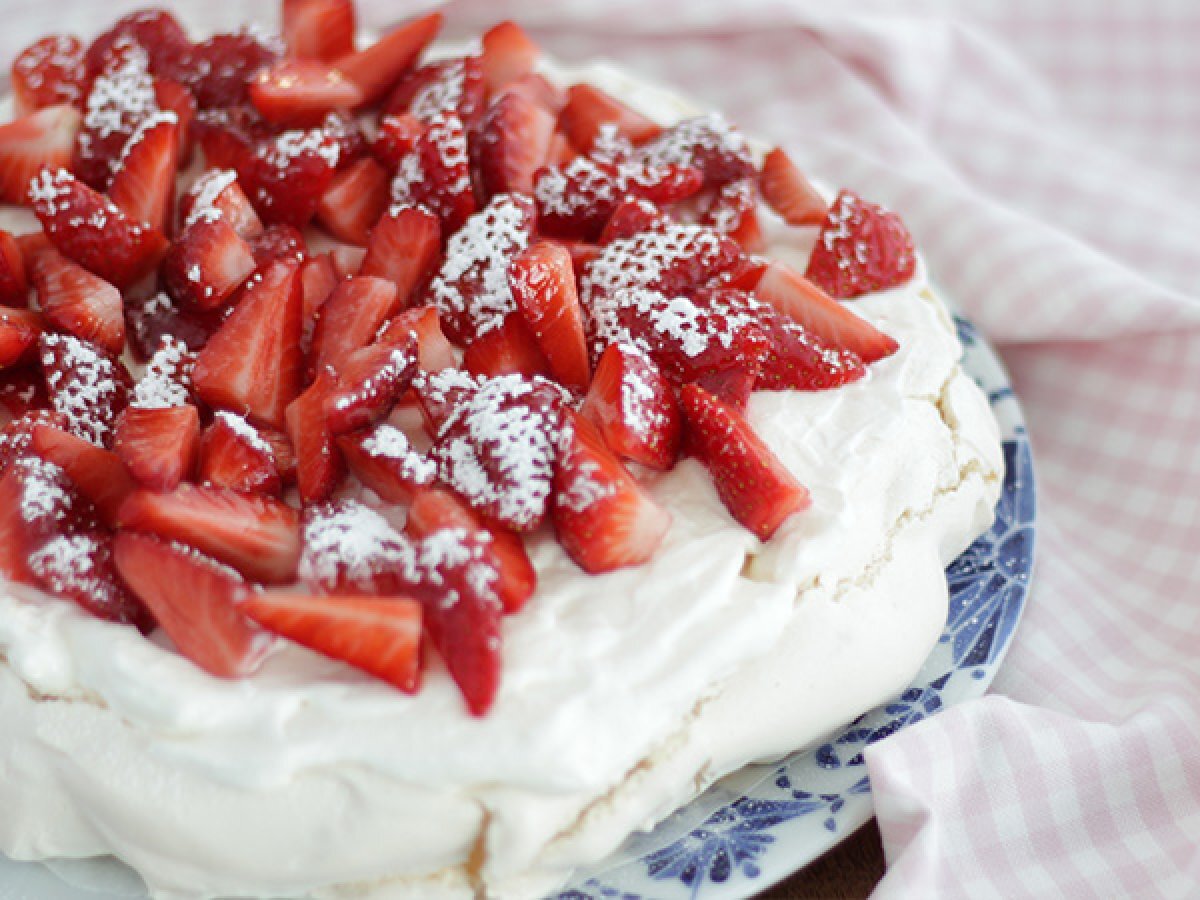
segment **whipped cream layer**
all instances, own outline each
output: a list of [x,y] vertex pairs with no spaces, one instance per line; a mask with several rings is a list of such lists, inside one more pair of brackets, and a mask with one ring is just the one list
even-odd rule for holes
[[[469,717],[449,676],[434,668],[414,698],[281,639],[259,675],[236,682],[210,678],[158,640],[91,618],[71,604],[15,587],[0,595],[0,716],[6,724],[0,740],[0,850],[21,859],[116,854],[141,872],[156,897],[534,897],[612,851],[631,830],[651,825],[714,779],[750,761],[785,754],[895,693],[909,682],[945,624],[946,589],[942,569],[991,519],[1002,467],[997,430],[982,394],[958,367],[959,348],[949,316],[919,274],[909,285],[850,304],[899,341],[900,349],[857,383],[828,393],[755,393],[749,408],[750,422],[813,494],[813,508],[789,520],[766,546],[730,518],[703,467],[691,459],[649,484],[675,518],[666,542],[649,564],[596,577],[583,575],[546,531],[530,544],[540,588],[526,609],[504,621],[504,678],[494,710],[483,719]],[[679,99],[602,68],[585,76],[666,123],[693,112]],[[803,233],[777,229],[771,256],[805,258]]]

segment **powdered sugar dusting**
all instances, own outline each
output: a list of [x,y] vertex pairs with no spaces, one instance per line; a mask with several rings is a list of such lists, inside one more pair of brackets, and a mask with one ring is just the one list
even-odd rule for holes
[[65,471],[57,465],[32,455],[19,457],[11,464],[17,475],[20,486],[19,513],[23,522],[31,524],[45,521],[60,522],[67,520],[75,501],[67,487],[70,483]]
[[[753,169],[753,162],[748,143],[743,135],[718,113],[714,112],[684,120],[667,129],[659,136],[640,148],[640,154],[645,161],[653,165],[698,166],[705,169],[711,168],[713,160],[718,160],[723,167],[737,169]],[[716,173],[706,171],[708,177]]]
[[41,360],[51,401],[55,410],[63,415],[71,432],[99,446],[104,446],[110,437],[116,412],[123,407],[127,396],[127,386],[118,374],[117,363],[104,356],[92,346],[70,335],[46,334],[41,337]]
[[196,356],[190,352],[186,344],[168,334],[163,337],[161,345],[148,362],[142,378],[136,385],[131,405],[139,408],[150,409],[177,408],[191,403],[190,389]]
[[269,458],[274,459],[274,450],[261,434],[244,416],[222,410],[214,413],[214,423],[218,422],[228,428],[241,440],[248,446]]
[[437,467],[434,462],[414,448],[403,431],[390,424],[385,423],[376,427],[362,443],[361,448],[373,457],[396,461],[399,470],[398,474],[408,483],[424,485],[432,483],[437,475]]
[[466,74],[465,59],[457,58],[437,64],[438,70],[435,77],[428,80],[414,95],[410,103],[409,112],[416,118],[424,122],[432,122],[444,112],[457,112],[464,97],[466,85]]
[[216,205],[222,192],[237,181],[237,173],[230,169],[215,169],[205,173],[198,178],[191,190],[193,197],[193,204],[183,226],[188,227],[198,221],[215,222],[221,218],[221,211]]

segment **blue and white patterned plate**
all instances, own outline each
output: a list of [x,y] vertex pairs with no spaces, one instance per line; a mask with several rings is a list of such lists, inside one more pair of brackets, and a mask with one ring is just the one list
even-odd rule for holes
[[[991,682],[1013,638],[1027,594],[1033,560],[1035,525],[1035,491],[1030,448],[1020,411],[1000,361],[971,324],[959,318],[958,331],[966,351],[964,366],[987,393],[1001,427],[1007,471],[994,526],[949,567],[950,611],[945,633],[911,686],[893,701],[856,719],[826,743],[774,765],[749,767],[726,778],[649,833],[633,836],[615,856],[583,876],[554,900],[742,900],[789,876],[839,842],[870,818],[873,806],[861,751],[869,744],[957,702],[981,695]],[[55,874],[39,865],[14,863],[0,856],[0,900],[114,900],[145,895],[135,875],[104,860],[54,863]]]

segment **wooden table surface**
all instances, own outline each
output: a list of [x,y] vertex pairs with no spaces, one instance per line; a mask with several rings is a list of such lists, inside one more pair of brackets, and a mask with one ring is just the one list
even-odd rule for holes
[[862,900],[868,896],[884,874],[885,866],[880,836],[875,820],[873,819],[832,850],[783,883],[761,894],[758,900]]

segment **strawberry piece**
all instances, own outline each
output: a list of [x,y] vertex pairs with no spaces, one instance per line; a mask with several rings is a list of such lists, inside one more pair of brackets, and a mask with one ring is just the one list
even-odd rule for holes
[[127,589],[117,572],[113,555],[113,535],[98,528],[73,533],[55,536],[29,556],[28,564],[34,580],[44,589],[58,596],[70,599],[96,617],[120,624],[132,625],[149,634],[154,624],[150,611]]
[[438,11],[412,20],[391,31],[370,47],[342,56],[336,60],[335,67],[360,88],[364,105],[372,105],[383,97],[407,70],[411,68],[427,45],[431,43],[441,29],[443,17]]
[[743,136],[716,113],[685,119],[671,126],[641,148],[641,159],[651,165],[664,166],[673,165],[698,169],[703,175],[705,185],[711,187],[720,186],[739,179],[753,178],[756,174],[756,168],[749,145]]
[[600,255],[601,249],[599,245],[581,241],[558,241],[569,250],[572,260],[572,266],[577,279],[581,279],[592,262]]
[[174,114],[178,130],[178,144],[177,164],[180,169],[187,167],[191,162],[193,148],[193,126],[197,113],[196,102],[190,91],[180,83],[171,79],[158,76],[153,79],[153,87],[156,104],[164,114],[163,118],[167,118],[170,114]]
[[504,323],[505,318],[517,310],[508,283],[507,272],[513,258],[527,247],[533,236],[537,214],[533,202],[518,194],[503,194],[492,198],[485,208],[471,217],[461,230],[451,236],[447,244],[445,262],[430,284],[430,296],[438,309],[447,335],[455,342],[465,344]]
[[400,345],[378,344],[360,349],[347,357],[337,370],[331,386],[324,399],[326,426],[332,434],[337,435],[369,426],[388,415],[401,396],[407,392],[416,369],[415,341],[410,337]]
[[396,312],[398,300],[396,288],[392,282],[373,276],[361,275],[339,283],[320,308],[313,337],[312,357],[316,371],[328,368],[339,369],[351,354],[372,342],[388,318]]
[[769,540],[785,520],[811,504],[809,493],[795,478],[740,413],[696,385],[685,385],[679,396],[687,422],[689,447],[699,460],[709,469],[720,497],[734,518],[764,541]]
[[44,329],[43,317],[33,310],[23,309],[0,308],[0,368],[6,368],[18,365],[29,360],[34,354],[34,349]]
[[826,218],[828,208],[825,201],[782,148],[776,147],[765,158],[759,178],[759,183],[764,200],[787,224],[795,226],[818,225]]
[[868,364],[891,355],[898,347],[897,342],[846,307],[829,297],[820,287],[780,262],[773,262],[767,268],[755,290],[757,296],[782,314],[798,323],[809,333],[829,347],[852,352]]
[[407,693],[415,693],[419,685],[420,668],[421,604],[405,596],[315,596],[296,593],[266,592],[246,595],[239,605],[241,611],[267,629],[331,658],[342,661],[389,683]]
[[532,72],[540,51],[539,47],[520,26],[511,21],[502,21],[484,33],[481,40],[482,46],[481,63],[484,85],[488,95],[494,98],[503,88]]
[[108,30],[95,38],[86,53],[86,66],[88,78],[93,78],[108,69],[115,63],[119,64],[131,45],[138,47],[146,54],[147,64],[152,71],[172,76],[190,60],[191,43],[182,25],[165,9],[153,8],[133,12],[121,18]]
[[197,350],[203,349],[211,335],[221,326],[228,311],[223,309],[206,312],[190,307],[182,307],[164,291],[142,299],[128,297],[125,305],[127,334],[132,355],[141,362],[151,357],[165,337],[173,338]]
[[337,285],[340,279],[331,253],[323,253],[306,259],[301,265],[299,277],[301,281],[303,298],[304,345],[310,348],[312,335],[315,328],[317,313]]
[[39,355],[52,407],[63,416],[69,432],[105,448],[111,440],[112,429],[118,415],[128,403],[132,380],[123,363],[95,346],[72,336],[46,333],[39,338]]
[[663,472],[673,467],[678,457],[682,430],[682,416],[673,389],[657,365],[644,353],[630,345],[618,343],[609,346],[600,357],[580,413],[597,427],[607,446],[618,455]]
[[460,529],[469,533],[487,535],[487,545],[483,548],[486,562],[497,571],[493,587],[502,604],[505,613],[512,614],[520,611],[532,596],[536,588],[537,575],[520,535],[506,529],[486,523],[474,512],[448,491],[427,487],[417,492],[409,509],[405,527],[407,532],[418,539],[429,537],[439,531],[450,529]]
[[379,161],[392,172],[398,168],[402,159],[415,149],[417,138],[424,132],[426,125],[407,113],[383,115],[380,120],[376,136],[371,146],[372,152]]
[[396,285],[397,301],[402,306],[409,305],[419,286],[423,284],[432,270],[441,249],[441,227],[438,218],[424,208],[411,206],[397,206],[388,211],[373,228],[360,271],[362,275],[386,278]]
[[555,129],[555,116],[524,92],[513,90],[499,97],[490,105],[484,118],[479,140],[480,171],[484,190],[487,195],[513,191],[532,195],[534,173],[546,163],[551,140]]
[[669,530],[672,518],[633,477],[607,446],[594,426],[577,414],[568,412],[555,471],[553,516],[557,538],[569,556],[588,573],[595,574],[644,563],[653,557]]
[[150,489],[164,491],[172,490],[191,474],[195,466],[200,436],[199,412],[191,405],[147,408],[131,406],[124,411],[117,423],[114,440],[114,450],[136,480]]
[[248,282],[233,312],[212,336],[197,358],[194,375],[195,387],[201,399],[210,406],[249,415],[254,419],[276,427],[283,425],[285,409],[300,390],[304,362],[300,342],[302,331],[302,292],[298,274],[299,264],[293,260],[280,260],[271,263]]
[[35,409],[27,412],[6,423],[0,431],[0,475],[11,462],[26,452],[31,446],[34,430],[40,425],[60,426],[64,424],[64,418],[56,412],[45,409]]
[[219,410],[200,440],[198,480],[202,483],[249,493],[278,494],[283,486],[275,462],[275,452],[259,431],[242,417]]
[[353,108],[362,102],[362,93],[358,86],[335,69],[320,61],[299,59],[284,59],[267,68],[259,70],[250,81],[248,91],[249,99],[265,120],[275,125],[294,126],[306,126],[319,123],[332,110]]
[[399,205],[423,206],[439,217],[447,234],[457,230],[477,208],[471,178],[466,129],[463,120],[451,113],[441,113],[429,119],[427,128],[417,137],[414,149],[401,160],[392,183],[392,200]]
[[216,34],[194,47],[185,71],[177,76],[193,93],[199,106],[205,108],[239,106],[247,101],[249,83],[257,71],[276,62],[282,55],[282,47],[278,41],[246,29],[234,33]]
[[655,204],[647,200],[634,197],[627,197],[615,207],[599,237],[599,244],[606,245],[618,240],[628,239],[647,231],[662,230],[671,223],[671,219]]
[[161,268],[162,284],[174,300],[201,310],[214,310],[225,305],[256,268],[256,260],[249,244],[238,235],[229,221],[223,218],[200,219],[190,224],[166,253]]
[[822,223],[805,274],[807,278],[834,298],[845,299],[898,286],[911,279],[916,269],[916,256],[911,236],[898,215],[878,205],[867,202],[849,190],[841,190]]
[[561,126],[574,147],[581,153],[590,152],[604,125],[613,125],[619,135],[635,144],[642,143],[655,137],[662,132],[662,127],[649,118],[637,112],[607,93],[593,86],[580,83],[567,88],[567,102],[560,116]]
[[481,59],[477,57],[465,56],[440,60],[419,67],[402,78],[384,106],[384,115],[394,115],[406,112],[422,123],[429,124],[439,118],[451,116],[460,120],[473,132],[478,125],[485,107],[485,92]]
[[8,232],[0,229],[0,304],[16,306],[26,306],[28,298],[28,288],[24,258],[17,240]]
[[22,454],[12,459],[0,480],[0,575],[17,582],[33,585],[38,583],[30,564],[30,558],[55,537],[94,527],[94,512],[71,483],[61,468],[36,456]]
[[355,10],[353,0],[284,0],[282,10],[282,35],[292,56],[302,59],[312,59],[332,61],[353,52],[356,27]]
[[181,541],[235,568],[248,578],[269,583],[284,583],[294,578],[300,553],[300,532],[296,510],[280,501],[266,496],[241,494],[230,489],[211,485],[201,486],[184,483],[167,493],[139,490],[130,495],[119,512],[118,525],[122,528],[151,533],[166,539]]
[[517,374],[529,377],[550,374],[550,366],[534,334],[521,314],[515,312],[509,314],[500,325],[489,330],[472,341],[465,350],[463,357],[463,367],[473,375],[491,376]]
[[4,410],[13,418],[20,417],[31,411],[45,409],[49,403],[45,390],[44,380],[36,369],[21,368],[0,371],[0,410]]
[[135,387],[131,405],[143,408],[168,408],[189,405],[193,400],[193,378],[196,355],[188,349],[186,344],[172,337],[164,337],[147,362],[141,378]]
[[181,131],[177,122],[162,118],[151,118],[130,137],[112,180],[108,198],[134,222],[141,222],[159,231],[167,231],[173,219],[176,168],[181,152]]
[[365,157],[335,175],[316,207],[316,220],[339,240],[362,246],[368,245],[373,228],[389,206],[389,176],[382,166],[371,157]]
[[263,440],[271,448],[276,468],[285,484],[295,481],[298,463],[295,450],[289,437],[285,431],[275,429],[265,426],[257,425],[255,426]]
[[738,413],[745,414],[748,406],[750,397],[760,377],[760,372],[757,366],[743,368],[742,367],[706,372],[697,377],[694,383]]
[[436,439],[451,416],[477,392],[482,379],[460,368],[450,367],[431,373],[420,372],[414,377],[413,389],[428,435]]
[[96,345],[113,354],[121,354],[125,344],[125,326],[123,304],[120,292],[112,285],[62,255],[51,247],[36,257],[32,270],[33,283],[46,320],[50,325]]
[[94,505],[101,520],[108,527],[115,526],[120,506],[138,486],[116,453],[101,448],[61,428],[51,418],[39,419],[31,431],[29,448],[40,457],[62,468],[75,486]]
[[582,316],[570,254],[563,246],[547,241],[539,241],[528,248],[515,259],[509,269],[510,289],[517,307],[532,331],[555,379],[566,387],[582,391],[586,389],[590,378],[590,369]]
[[329,497],[344,473],[344,462],[335,444],[326,419],[327,398],[330,392],[332,377],[325,369],[319,373],[315,382],[289,405],[286,411],[287,432],[296,455],[296,481],[301,500],[305,505],[321,501]]
[[390,320],[379,333],[378,341],[382,343],[397,340],[400,334],[411,334],[416,341],[418,370],[425,372],[435,372],[458,366],[458,361],[452,346],[443,333],[437,312],[433,307],[426,306],[406,310]]
[[302,227],[310,221],[322,196],[327,189],[342,158],[340,144],[320,128],[285,131],[257,145],[249,155],[238,156],[234,164],[240,182],[263,221],[269,224],[279,223]]
[[180,202],[184,229],[200,221],[226,220],[239,237],[248,240],[263,234],[263,225],[249,200],[238,184],[236,172],[230,169],[211,169],[198,178]]
[[81,114],[73,107],[65,104],[45,108],[17,120],[0,125],[0,202],[23,205],[28,203],[28,189],[31,181],[43,168],[57,168],[70,165],[77,135],[81,126]]
[[203,670],[220,677],[236,678],[250,675],[258,669],[271,646],[264,633],[241,612],[235,601],[249,590],[243,578],[234,570],[186,546],[149,535],[126,532],[117,535],[112,546],[118,572],[133,591],[146,605],[180,652]]
[[766,244],[758,214],[758,188],[751,178],[728,182],[718,189],[700,219],[700,223],[732,238],[746,253],[757,253],[765,249]]
[[350,469],[363,484],[388,503],[408,504],[419,489],[432,484],[436,477],[436,465],[424,454],[414,448],[403,431],[387,423],[381,423],[367,429],[342,435],[335,441]]
[[396,574],[405,567],[414,572],[412,543],[377,512],[353,499],[306,506],[303,516],[303,549],[298,570],[299,581],[306,588],[320,593],[361,595],[386,594],[403,591],[403,586]]
[[266,227],[262,233],[249,240],[249,245],[257,267],[262,268],[277,260],[292,260],[302,263],[307,257],[307,242],[302,232],[293,225],[283,224],[273,224]]
[[85,81],[84,54],[82,43],[74,35],[48,35],[28,46],[17,56],[12,65],[11,78],[16,117],[20,118],[43,108],[61,104],[80,105]]
[[259,143],[268,140],[271,135],[269,127],[251,106],[198,110],[193,125],[194,136],[203,154],[206,167],[210,169],[236,169],[240,165],[245,165],[254,154]]
[[160,230],[129,219],[113,202],[89,188],[64,169],[44,169],[29,185],[29,195],[32,206],[50,240],[62,254],[119,288],[125,288],[151,271],[158,263],[169,244]]

